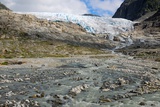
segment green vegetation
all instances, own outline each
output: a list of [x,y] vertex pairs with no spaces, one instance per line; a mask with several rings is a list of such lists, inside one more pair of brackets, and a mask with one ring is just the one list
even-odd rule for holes
[[4,62],[2,62],[1,65],[6,65],[10,64],[6,61]]
[[24,38],[13,38],[15,39],[9,38],[11,39],[0,39],[0,58],[33,58],[50,57],[68,57],[72,55],[91,55],[102,54],[107,53],[99,49],[92,48],[80,46],[76,46],[59,41],[49,41],[39,40],[40,39],[35,40]]
[[18,61],[12,61],[6,60],[1,62],[0,61],[0,65],[20,65],[26,62]]
[[160,1],[158,0],[153,0],[155,1],[151,0],[147,0],[145,5],[145,9],[149,12],[151,11],[158,10],[160,6]]
[[[145,49],[137,50],[137,52],[135,52],[133,56],[136,58],[139,58],[153,60],[159,62],[160,62],[160,49],[158,48],[154,49]],[[133,52],[132,51],[132,53],[133,53]]]
[[158,0],[146,0],[146,1],[143,5],[142,9],[139,13],[140,17],[141,16],[145,14],[150,12],[157,11],[159,9],[160,5],[160,1]]
[[96,55],[98,56],[90,56],[90,58],[103,59],[107,59],[117,57],[113,55],[108,55],[102,56],[104,55],[100,56]]

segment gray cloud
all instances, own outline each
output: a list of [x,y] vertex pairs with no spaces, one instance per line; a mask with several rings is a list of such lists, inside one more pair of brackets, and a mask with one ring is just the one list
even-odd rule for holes
[[95,10],[97,14],[105,16],[109,16],[113,14],[124,0],[0,0],[0,2],[1,2],[7,6],[9,8],[14,11],[23,12],[47,12],[62,13],[66,13],[77,14],[92,13],[92,11],[94,15],[95,11],[94,13]]
[[0,2],[1,2],[11,9],[11,10],[15,11],[24,12],[51,12],[64,13],[79,14],[88,13],[88,11],[87,7],[84,2],[83,2],[80,0],[0,0]]

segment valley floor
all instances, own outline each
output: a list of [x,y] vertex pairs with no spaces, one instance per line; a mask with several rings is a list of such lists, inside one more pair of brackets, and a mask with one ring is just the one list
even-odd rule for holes
[[160,67],[160,63],[155,61],[143,60],[134,59],[133,57],[116,54],[104,54],[100,55],[87,55],[75,56],[63,58],[26,58],[0,59],[1,64],[0,67],[0,107],[22,106],[39,107],[56,107],[60,106],[67,107],[132,107],[136,107],[140,106],[151,107],[151,106],[158,107],[160,106]]

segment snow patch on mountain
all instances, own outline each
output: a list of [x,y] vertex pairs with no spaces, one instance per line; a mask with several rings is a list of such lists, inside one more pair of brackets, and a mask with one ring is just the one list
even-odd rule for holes
[[24,13],[27,14],[32,14],[39,18],[45,19],[53,21],[58,21],[71,22],[77,24],[81,26],[85,29],[86,29],[86,31],[90,33],[103,34],[108,33],[106,34],[114,35],[118,35],[120,33],[133,30],[133,22],[125,19],[115,18],[104,17],[90,16],[75,15],[71,14],[55,13],[39,12],[30,12],[28,13]]

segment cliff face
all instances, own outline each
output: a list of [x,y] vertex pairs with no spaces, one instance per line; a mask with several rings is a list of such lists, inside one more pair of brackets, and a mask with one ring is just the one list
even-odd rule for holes
[[154,15],[148,18],[142,22],[141,23],[137,23],[133,26],[135,26],[135,29],[142,29],[148,31],[149,29],[153,31],[154,30],[156,29],[156,31],[160,31],[159,26],[160,28],[160,8]]
[[155,21],[160,22],[160,8],[154,15],[145,20],[146,21]]
[[124,54],[128,54],[135,57],[136,58],[140,58],[152,60],[159,61],[160,63],[160,8],[154,15],[139,23],[136,23],[134,26],[135,30],[129,35],[132,35],[132,40],[134,40],[134,44],[130,46],[120,50],[120,52],[123,52]]
[[125,0],[120,7],[113,16],[113,18],[124,18],[129,20],[133,20],[132,21],[137,19],[146,14],[150,12],[157,11],[160,6],[160,1],[158,0]]
[[8,8],[0,2],[0,11],[2,9],[7,10],[11,10]]

